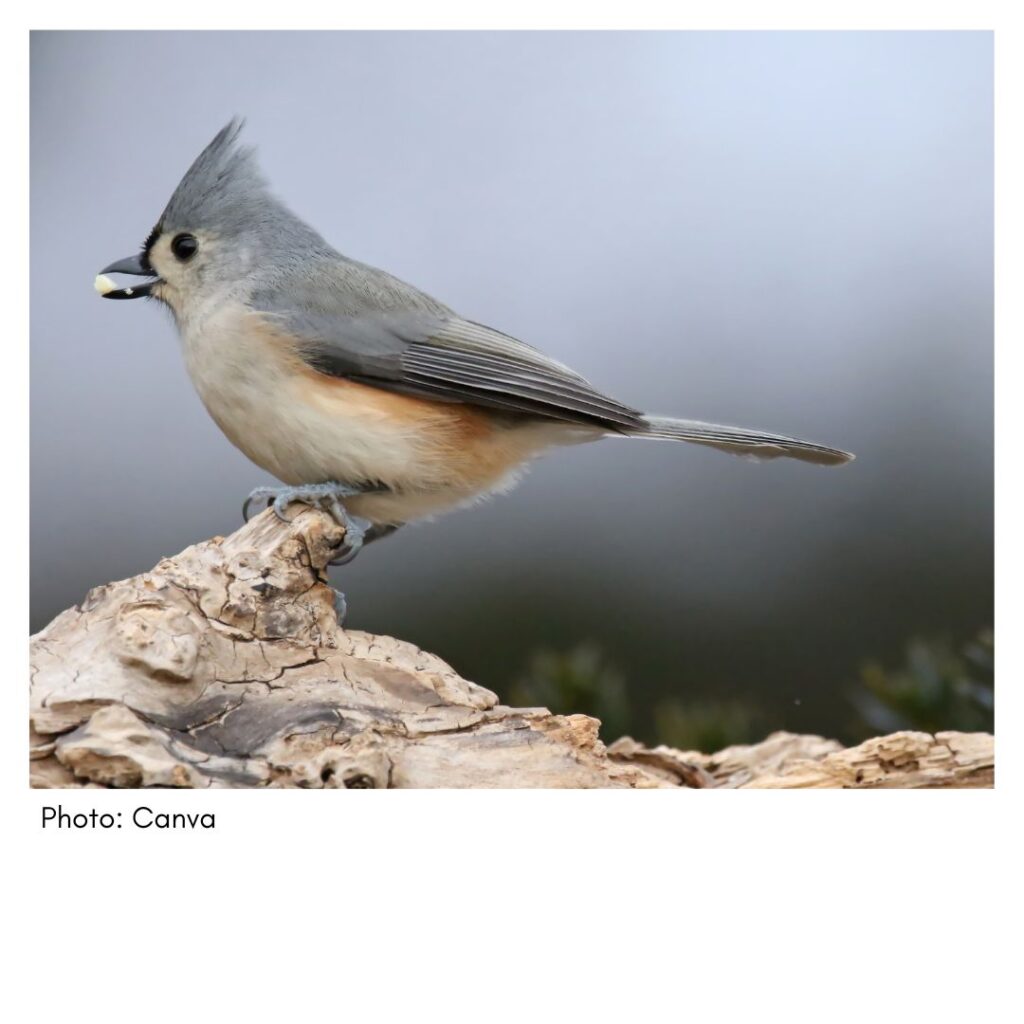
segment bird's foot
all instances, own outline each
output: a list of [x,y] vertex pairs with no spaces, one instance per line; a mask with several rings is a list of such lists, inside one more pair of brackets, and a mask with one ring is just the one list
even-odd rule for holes
[[330,565],[341,565],[352,561],[361,549],[366,535],[371,526],[369,521],[347,512],[341,500],[364,493],[362,489],[332,481],[326,483],[285,487],[258,487],[250,493],[243,506],[243,519],[248,522],[250,508],[254,502],[264,501],[282,521],[291,522],[285,511],[292,502],[300,502],[326,511],[345,532],[344,543]]
[[[398,529],[400,524],[387,524],[373,523],[356,517],[360,523],[364,525],[364,529],[361,544],[361,548],[374,541],[390,535]],[[354,554],[347,551],[344,544],[338,555],[329,562],[329,566],[337,566],[346,564],[354,558]]]

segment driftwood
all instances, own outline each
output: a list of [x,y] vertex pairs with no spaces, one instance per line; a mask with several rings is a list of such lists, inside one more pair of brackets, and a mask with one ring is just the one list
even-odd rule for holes
[[983,734],[901,732],[847,749],[819,737],[775,733],[762,743],[709,754],[645,747],[627,737],[605,747],[594,718],[502,706],[495,694],[461,677],[440,659],[400,640],[339,628],[324,567],[344,537],[341,528],[319,511],[293,505],[290,525],[266,511],[232,535],[197,544],[140,576],[98,587],[32,638],[31,777],[37,787],[108,786],[378,788],[394,787],[891,788],[981,787],[993,785],[993,739]]

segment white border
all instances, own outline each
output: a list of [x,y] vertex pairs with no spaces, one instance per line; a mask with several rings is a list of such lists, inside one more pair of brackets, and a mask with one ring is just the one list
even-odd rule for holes
[[[1020,313],[1021,45],[1007,4],[736,3],[670,11],[665,4],[388,4],[343,11],[326,4],[276,6],[178,2],[103,8],[35,3],[3,36],[5,132],[14,141],[4,162],[8,240],[2,255],[16,319],[5,339],[6,551],[3,611],[7,698],[3,716],[8,905],[18,947],[6,963],[37,1017],[100,1012],[106,1019],[249,1017],[439,1014],[456,1018],[714,1014],[715,1019],[888,1020],[911,1014],[934,1020],[1010,1020],[1010,937],[1001,933],[1019,920],[1019,842],[1012,841],[1020,777],[1017,744],[1022,666],[1015,583],[1021,578],[1019,472]],[[648,793],[237,793],[217,794],[31,793],[24,786],[24,685],[27,565],[27,238],[27,22],[38,28],[520,27],[997,29],[997,301],[998,553],[997,587],[999,787],[995,793],[750,794]],[[122,808],[140,803],[217,810],[215,833],[42,833],[38,808],[55,797],[65,805]],[[124,116],[139,116],[143,101],[126,100]]]

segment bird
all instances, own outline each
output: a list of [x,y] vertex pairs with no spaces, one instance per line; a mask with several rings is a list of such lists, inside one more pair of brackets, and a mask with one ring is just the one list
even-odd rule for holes
[[[761,459],[786,457],[828,467],[851,461],[849,452],[780,434],[645,413],[602,392],[568,365],[507,334],[462,316],[438,300],[386,272],[341,254],[272,193],[252,148],[239,142],[244,122],[236,117],[221,129],[190,166],[137,254],[110,264],[96,276],[95,289],[106,299],[150,298],[169,308],[180,335],[187,370],[206,409],[227,438],[258,466],[280,480],[282,487],[256,487],[244,502],[243,517],[263,502],[284,520],[293,502],[324,509],[345,531],[332,565],[350,561],[366,545],[415,520],[429,518],[510,488],[533,459],[549,449],[611,437],[680,441]],[[110,274],[145,277],[142,283],[119,287]]]

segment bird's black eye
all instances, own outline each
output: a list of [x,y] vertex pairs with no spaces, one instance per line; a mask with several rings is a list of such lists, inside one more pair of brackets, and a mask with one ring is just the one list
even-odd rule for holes
[[196,252],[198,248],[198,243],[195,237],[186,233],[175,235],[171,242],[170,247],[173,254],[179,261],[184,262],[190,259]]

